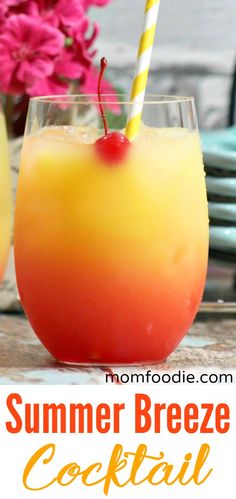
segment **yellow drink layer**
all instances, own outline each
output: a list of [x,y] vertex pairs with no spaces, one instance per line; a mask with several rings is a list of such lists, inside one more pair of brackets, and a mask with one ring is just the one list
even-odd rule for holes
[[10,179],[7,136],[4,117],[2,113],[0,113],[0,278],[2,277],[3,271],[6,261],[9,247],[11,228],[11,202]]
[[[87,133],[85,129],[59,128],[43,129],[39,134],[26,138],[23,152],[19,190],[21,205],[24,209],[24,223],[31,235],[30,243],[45,247],[45,250],[55,252],[54,237],[58,237],[58,228],[64,227],[63,237],[74,246],[76,242],[75,237],[77,233],[80,250],[85,255],[92,251],[106,262],[125,260],[128,267],[129,260],[138,261],[141,266],[149,266],[159,271],[165,261],[166,273],[186,251],[194,266],[197,245],[197,254],[205,251],[208,232],[205,222],[207,209],[205,186],[198,133],[180,129],[159,129],[143,127],[122,164],[113,166],[103,163],[92,146],[81,142],[93,142],[97,136],[95,131]],[[33,217],[42,215],[42,209],[45,214],[45,226],[32,224]],[[195,247],[193,256],[190,247]]]

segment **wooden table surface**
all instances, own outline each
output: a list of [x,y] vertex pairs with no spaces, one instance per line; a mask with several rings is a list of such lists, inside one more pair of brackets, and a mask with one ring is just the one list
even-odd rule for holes
[[[0,314],[0,384],[105,384],[105,370],[99,368],[77,367],[69,367],[56,363],[41,344],[35,335],[24,315]],[[203,371],[209,368],[215,372],[236,368],[236,318],[225,315],[216,314],[209,317],[204,321],[205,313],[194,323],[189,332],[175,352],[169,358],[165,363],[150,366],[114,368],[116,373],[144,372],[149,368],[154,372],[164,372],[177,371],[181,369],[191,370],[199,368]]]

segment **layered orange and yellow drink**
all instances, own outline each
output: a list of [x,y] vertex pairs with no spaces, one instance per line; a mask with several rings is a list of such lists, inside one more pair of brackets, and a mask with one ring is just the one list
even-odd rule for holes
[[185,128],[156,128],[143,126],[119,165],[109,165],[99,154],[94,144],[100,132],[89,127],[51,126],[42,128],[26,137],[23,150],[17,200],[15,228],[15,250],[17,279],[23,307],[35,331],[43,343],[56,359],[66,362],[103,365],[157,362],[166,358],[176,347],[192,323],[201,301],[206,273],[208,246],[208,228],[207,205],[203,166],[198,131]]

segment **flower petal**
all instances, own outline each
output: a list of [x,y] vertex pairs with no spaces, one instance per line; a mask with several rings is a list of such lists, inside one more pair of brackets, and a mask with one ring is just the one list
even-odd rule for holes
[[57,75],[53,74],[54,75],[47,77],[49,78],[44,78],[34,83],[34,85],[28,87],[27,90],[28,94],[32,96],[43,96],[52,95],[65,94],[67,93],[69,89],[69,85],[65,82],[60,79],[59,79]]

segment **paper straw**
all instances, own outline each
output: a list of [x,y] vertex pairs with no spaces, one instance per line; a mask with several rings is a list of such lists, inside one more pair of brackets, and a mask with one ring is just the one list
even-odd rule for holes
[[146,3],[144,19],[144,26],[140,40],[138,52],[134,79],[133,81],[131,95],[131,103],[125,134],[131,140],[138,134],[142,113],[145,95],[147,81],[150,63],[156,28],[158,13],[159,12],[160,0],[147,0]]

